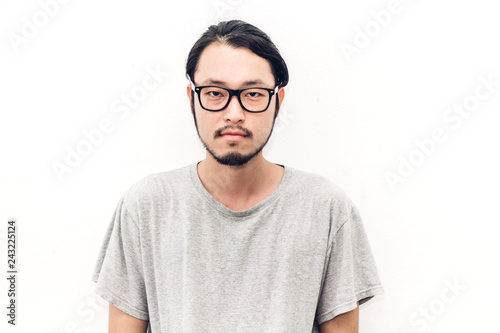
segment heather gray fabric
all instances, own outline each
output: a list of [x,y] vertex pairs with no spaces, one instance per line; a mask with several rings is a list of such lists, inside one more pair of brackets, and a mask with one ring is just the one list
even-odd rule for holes
[[343,191],[325,177],[286,166],[280,185],[269,197],[245,211],[233,211],[214,199],[200,181],[195,163],[187,166],[147,177],[133,186],[122,196],[106,233],[92,279],[96,284],[96,293],[125,312],[135,317],[150,321],[149,333],[175,333],[208,332],[212,333],[279,332],[319,333],[319,324],[356,307],[356,301],[363,303],[383,291],[377,270],[358,211]]

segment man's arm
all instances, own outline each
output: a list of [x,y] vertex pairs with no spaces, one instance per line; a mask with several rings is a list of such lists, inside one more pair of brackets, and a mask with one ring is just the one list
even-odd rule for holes
[[330,320],[325,322],[320,325],[320,333],[358,333],[359,315],[359,302],[357,302],[357,307],[353,310],[346,313],[341,314]]
[[122,311],[110,303],[109,308],[109,333],[147,333],[148,322],[134,317]]

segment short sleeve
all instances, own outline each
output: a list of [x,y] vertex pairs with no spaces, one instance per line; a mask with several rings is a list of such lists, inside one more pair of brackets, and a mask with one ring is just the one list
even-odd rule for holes
[[126,206],[124,197],[122,197],[117,207],[106,232],[104,238],[92,278],[92,281],[97,283],[95,291],[98,295],[118,308],[134,317],[144,320],[148,320],[148,311],[146,294],[143,271],[143,261],[141,255],[141,250],[140,229],[132,218],[130,213]]
[[332,319],[338,315],[356,309],[356,301],[361,305],[369,300],[374,296],[383,293],[383,289],[376,266],[360,216],[354,205],[345,222],[339,227],[327,252],[327,266],[317,307],[316,318],[318,325]]

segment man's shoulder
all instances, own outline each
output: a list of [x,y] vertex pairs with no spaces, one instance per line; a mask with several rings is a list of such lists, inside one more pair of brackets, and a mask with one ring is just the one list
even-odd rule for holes
[[184,187],[189,185],[190,177],[190,169],[192,164],[165,171],[153,173],[143,178],[135,183],[126,190],[123,196],[128,199],[134,199],[149,198],[167,194],[172,191],[174,191],[180,187]]
[[293,167],[289,167],[293,174],[293,185],[295,189],[315,197],[320,197],[332,199],[343,202],[350,203],[350,199],[344,190],[335,182],[327,176],[309,171],[307,171]]
[[297,169],[293,168],[293,185],[292,192],[297,194],[293,196],[296,203],[303,203],[308,207],[312,207],[316,210],[321,211],[327,210],[332,218],[331,222],[336,224],[331,226],[337,231],[344,222],[353,218],[353,214],[357,214],[357,210],[356,206],[342,187],[325,175]]

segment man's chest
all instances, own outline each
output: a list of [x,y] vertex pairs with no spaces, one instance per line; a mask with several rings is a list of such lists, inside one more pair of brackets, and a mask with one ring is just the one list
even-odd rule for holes
[[229,318],[239,318],[237,324],[254,328],[256,322],[266,327],[273,327],[273,323],[284,322],[279,325],[303,325],[311,328],[322,283],[326,260],[328,229],[315,225],[307,227],[300,225],[307,222],[294,219],[291,214],[278,219],[268,215],[267,219],[234,221],[209,217],[190,220],[166,221],[145,239],[144,261],[152,264],[145,264],[146,288],[153,297],[150,302],[156,303],[163,309],[166,323],[176,318],[188,318],[189,323],[196,321],[199,325],[225,321]]

